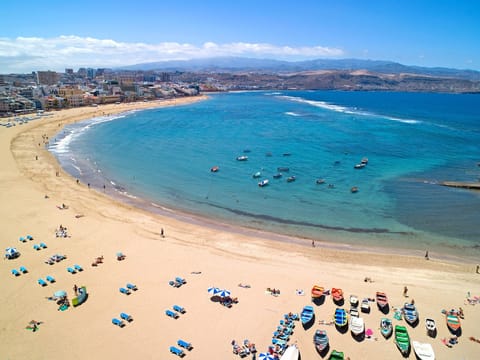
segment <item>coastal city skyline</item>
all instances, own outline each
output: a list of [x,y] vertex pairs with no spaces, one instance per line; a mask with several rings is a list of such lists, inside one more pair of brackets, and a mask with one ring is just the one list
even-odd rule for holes
[[1,5],[6,15],[0,26],[0,73],[25,73],[41,70],[62,71],[66,68],[93,67],[114,67],[158,61],[230,56],[277,59],[291,61],[315,59],[336,59],[351,58],[393,61],[408,65],[480,70],[480,51],[477,42],[480,26],[476,21],[480,12],[480,5],[466,1],[424,1],[420,3],[402,4],[391,1],[375,1],[360,5],[353,1],[303,1],[296,3],[265,1],[258,2],[246,1],[231,4],[213,0],[202,2],[187,1],[166,4],[149,1],[141,1],[129,6],[108,1],[101,2],[83,1],[81,6],[54,0],[45,7],[38,7],[32,0],[20,3],[9,1]]

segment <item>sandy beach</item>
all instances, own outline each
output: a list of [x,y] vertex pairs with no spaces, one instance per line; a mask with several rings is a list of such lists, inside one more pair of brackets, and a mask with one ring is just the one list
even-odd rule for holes
[[[193,221],[180,221],[177,217],[154,214],[119,202],[100,189],[90,188],[65,173],[44,146],[65,124],[98,116],[157,106],[172,106],[204,99],[198,97],[170,101],[112,105],[64,110],[12,128],[0,127],[0,213],[2,228],[0,241],[3,248],[16,247],[21,254],[18,258],[1,261],[0,359],[21,359],[175,359],[168,349],[182,339],[192,344],[193,350],[184,350],[188,359],[239,359],[232,351],[232,339],[242,344],[246,338],[257,347],[258,353],[267,351],[273,333],[286,312],[300,313],[304,305],[313,305],[315,312],[314,324],[306,330],[298,321],[288,343],[296,343],[304,360],[321,358],[311,341],[316,329],[327,329],[331,349],[342,351],[351,359],[402,359],[392,337],[384,340],[379,330],[380,319],[385,316],[372,301],[370,313],[362,313],[366,327],[374,331],[371,338],[354,339],[348,330],[343,334],[330,324],[336,307],[329,294],[319,306],[311,303],[310,292],[314,283],[325,288],[342,288],[346,298],[344,309],[349,310],[348,298],[352,293],[360,298],[374,298],[377,291],[386,292],[390,303],[389,317],[395,324],[406,325],[411,339],[432,344],[437,359],[478,359],[480,344],[468,338],[480,338],[480,304],[469,304],[466,297],[480,296],[480,274],[476,274],[476,264],[460,260],[453,262],[431,253],[428,261],[420,253],[407,256],[397,253],[373,252],[316,242],[314,247],[306,240],[279,241],[273,236],[253,232],[231,231],[223,227],[203,226]],[[442,309],[460,309],[465,313],[457,344],[447,348],[441,340],[451,338]],[[70,300],[74,298],[74,286],[86,286],[88,297],[84,304],[61,311],[55,301],[48,300],[56,291],[65,290]],[[414,327],[393,318],[394,310],[413,300],[419,312],[420,322]],[[227,288],[238,301],[230,308],[223,306],[206,291],[209,287]],[[427,317],[435,319],[439,333],[434,339],[428,336],[424,324]],[[119,318],[123,311],[134,319],[121,328],[112,324],[112,318]],[[186,311],[175,320],[164,313],[176,304]],[[44,262],[54,254],[66,255],[66,259],[50,265]],[[118,291],[129,282],[139,287],[128,295]],[[168,284],[178,276],[187,282],[178,288]],[[40,287],[37,280],[52,276],[56,281]],[[60,225],[67,228],[68,237],[55,237]],[[40,322],[36,331],[25,329],[32,319]],[[79,264],[84,269],[71,275],[66,268]],[[10,271],[24,267],[29,271],[14,277]],[[273,296],[266,288],[280,289],[279,296]],[[30,235],[34,238],[21,243],[18,238]],[[103,256],[103,262],[92,266],[96,258]],[[119,252],[125,255],[125,260],[116,260]],[[42,242],[47,248],[33,249]],[[416,359],[412,349],[408,358]],[[408,298],[402,294],[406,285]],[[63,203],[69,208],[59,209]]]

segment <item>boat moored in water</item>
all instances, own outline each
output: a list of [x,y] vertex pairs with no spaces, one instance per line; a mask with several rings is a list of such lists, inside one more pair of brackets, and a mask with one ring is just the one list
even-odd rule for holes
[[263,187],[268,185],[269,184],[269,180],[267,179],[263,179],[265,180],[260,181],[258,184],[259,187]]
[[324,184],[325,183],[325,179],[320,178],[316,180],[316,184]]
[[261,176],[261,172],[256,172],[251,176],[254,178],[259,178]]
[[296,177],[295,176],[291,176],[287,178],[287,182],[292,182],[296,180]]
[[282,173],[276,173],[278,174],[274,174],[273,177],[274,179],[278,179],[282,177],[283,176]]
[[218,172],[219,171],[219,167],[218,166],[214,166],[209,170],[212,172]]
[[239,156],[235,159],[238,161],[244,161],[248,160],[248,156],[244,155],[240,155],[242,156]]

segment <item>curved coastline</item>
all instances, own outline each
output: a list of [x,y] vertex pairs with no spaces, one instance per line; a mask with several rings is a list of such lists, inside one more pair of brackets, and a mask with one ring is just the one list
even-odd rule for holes
[[[39,349],[34,358],[62,359],[76,352],[87,358],[140,356],[149,359],[154,354],[168,354],[168,348],[181,336],[194,343],[193,358],[209,358],[213,347],[220,359],[231,356],[231,339],[251,338],[262,352],[271,341],[271,331],[281,315],[290,310],[298,312],[309,298],[298,296],[297,289],[308,289],[317,282],[328,287],[337,286],[360,296],[368,296],[380,289],[388,293],[393,305],[403,303],[402,288],[407,285],[415,303],[441,321],[440,308],[465,307],[464,336],[453,349],[434,343],[435,351],[440,358],[476,355],[478,345],[465,338],[474,333],[480,315],[475,307],[463,305],[465,291],[477,295],[480,282],[474,265],[463,259],[445,259],[431,251],[429,262],[419,253],[355,247],[340,242],[318,241],[312,249],[309,240],[232,226],[162,208],[159,215],[111,197],[111,193],[90,189],[66,173],[42,143],[46,136],[53,136],[67,123],[90,118],[102,113],[116,113],[145,104],[60,111],[49,118],[0,131],[3,169],[0,196],[2,203],[0,213],[4,221],[2,244],[10,246],[13,239],[22,252],[20,259],[2,263],[2,322],[4,326],[0,353],[14,359],[32,359],[32,348]],[[330,341],[351,356],[360,351],[370,358],[396,358],[399,354],[394,344],[381,341],[359,343],[333,330]],[[55,305],[44,299],[59,287],[69,291],[75,283],[89,288],[89,300],[78,309],[58,312]],[[231,310],[212,303],[207,295],[207,288],[213,285],[228,288],[241,300]],[[297,342],[305,359],[318,356],[311,343],[312,331],[296,331],[292,341]],[[18,243],[18,236],[28,231],[39,241],[47,242],[49,250],[33,251],[30,244]],[[174,322],[161,312],[178,302],[187,309],[187,314]],[[119,329],[111,324],[111,318],[121,311],[132,312],[134,321]],[[43,257],[55,252],[68,254],[67,263],[50,266],[43,263]],[[127,297],[117,291],[125,281],[134,281],[140,290]],[[44,276],[51,271],[59,285],[37,286],[36,277]],[[63,239],[55,238],[53,234],[59,223],[68,226],[71,237]],[[186,276],[188,284],[175,290],[167,284],[175,276]],[[43,322],[38,333],[33,334],[23,328],[32,318]],[[30,272],[17,278],[10,276],[10,268],[25,264]],[[68,274],[64,267],[77,262],[84,266],[84,271],[75,275]],[[319,310],[319,317],[333,313],[333,303],[326,300]],[[382,313],[373,310],[368,316],[369,325],[374,329]],[[91,268],[88,262],[99,255],[105,255],[104,263]],[[279,297],[270,296],[263,289],[272,286],[282,291]],[[423,327],[410,330],[420,341],[424,336]],[[118,250],[128,255],[125,261],[117,261],[114,256]],[[208,322],[212,325],[209,333],[197,331]],[[447,329],[441,328],[438,337],[448,336]],[[66,210],[56,209],[63,203],[69,206]],[[248,288],[237,287],[238,283],[252,285]],[[252,327],[252,319],[262,319]]]

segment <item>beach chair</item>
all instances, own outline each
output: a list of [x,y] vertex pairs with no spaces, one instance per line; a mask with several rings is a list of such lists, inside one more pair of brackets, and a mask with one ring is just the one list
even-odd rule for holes
[[42,287],[47,286],[47,282],[41,278],[39,279],[38,280],[38,284],[42,286]]
[[277,339],[288,341],[289,339],[289,335],[284,333],[278,332],[280,331],[276,331],[273,333],[273,337]]
[[33,247],[33,249],[38,251],[39,250],[41,249],[40,245],[36,244],[34,244]]
[[74,267],[76,270],[80,272],[81,271],[83,271],[83,269],[80,265],[76,264],[75,263]]
[[186,280],[185,279],[180,277],[176,277],[175,280],[177,282],[181,284],[186,284]]
[[275,345],[279,345],[280,347],[282,346],[286,346],[287,342],[286,340],[280,339],[274,337],[273,339],[272,337],[272,344]]
[[169,283],[170,286],[175,287],[179,287],[183,284],[181,283],[176,281],[170,280]]
[[184,308],[178,305],[173,305],[173,309],[178,312],[182,314],[183,314],[187,311]]
[[126,289],[122,287],[120,287],[119,290],[121,293],[128,295],[130,295],[130,290]]
[[20,269],[20,272],[24,274],[28,273],[28,271],[25,266],[20,266],[19,271]]
[[20,272],[16,269],[12,269],[11,272],[14,276],[19,276],[20,274]]
[[46,275],[46,280],[50,282],[50,283],[54,283],[56,281],[55,278],[49,275],[47,277]]
[[133,318],[129,315],[125,313],[121,312],[123,313],[120,313],[120,315],[121,319],[122,319],[129,322],[133,321]]
[[192,347],[191,343],[185,341],[181,339],[180,338],[177,342],[178,345],[183,348],[189,350],[189,351],[193,349],[193,345]]
[[75,274],[76,273],[75,269],[71,267],[67,267],[67,271],[72,274]]
[[180,357],[186,356],[185,355],[185,354],[182,349],[177,348],[174,346],[170,346],[170,351],[171,353],[176,355]]
[[46,244],[42,242],[42,243],[39,244],[41,248],[46,249],[47,247],[47,245]]
[[165,312],[166,315],[175,319],[177,319],[179,317],[178,313],[171,310],[167,309]]
[[117,252],[116,257],[117,255],[117,260],[119,261],[124,260],[126,256],[121,252]]
[[136,285],[135,284],[127,283],[126,285],[127,289],[134,291],[137,291],[138,289]]
[[122,327],[126,325],[124,323],[123,321],[116,318],[112,318],[112,324],[113,324],[122,328]]

